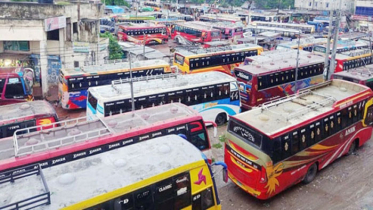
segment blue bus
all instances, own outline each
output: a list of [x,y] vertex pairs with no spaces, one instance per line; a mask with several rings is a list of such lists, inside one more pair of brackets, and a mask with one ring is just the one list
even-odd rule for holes
[[[149,79],[137,81],[133,83],[134,103],[136,110],[176,102],[182,103],[193,108],[196,111],[200,113],[205,121],[215,122],[216,124],[221,125],[228,121],[229,116],[234,115],[240,112],[240,100],[239,91],[236,78],[224,73],[215,71],[210,71],[196,74],[178,75],[162,75]],[[110,85],[88,88],[87,113],[88,119],[95,119],[127,112],[132,111],[130,84],[128,80],[113,81],[112,85]]]

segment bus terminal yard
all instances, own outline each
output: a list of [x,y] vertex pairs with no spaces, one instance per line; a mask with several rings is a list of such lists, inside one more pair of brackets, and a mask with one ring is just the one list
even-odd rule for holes
[[[34,69],[18,67],[5,73],[0,72],[0,210],[21,210],[25,209],[46,210],[226,210],[272,209],[339,210],[373,210],[373,55],[370,35],[338,35],[343,28],[339,22],[342,15],[338,10],[328,23],[325,17],[313,17],[312,21],[296,21],[288,13],[284,16],[253,12],[217,15],[196,13],[188,15],[164,13],[165,4],[149,1],[133,7],[129,14],[110,14],[101,23],[110,24],[101,28],[112,44],[110,53],[119,55],[120,59],[97,64],[59,68],[56,101],[33,96]],[[326,26],[333,23],[334,37],[326,37]]]

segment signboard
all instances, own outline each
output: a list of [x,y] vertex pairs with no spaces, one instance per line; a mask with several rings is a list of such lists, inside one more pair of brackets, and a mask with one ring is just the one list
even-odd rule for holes
[[89,43],[87,42],[73,42],[73,51],[79,53],[89,53],[90,49]]
[[62,17],[56,17],[45,19],[44,26],[45,24],[45,31],[50,31],[66,27],[66,17],[64,16],[60,16]]

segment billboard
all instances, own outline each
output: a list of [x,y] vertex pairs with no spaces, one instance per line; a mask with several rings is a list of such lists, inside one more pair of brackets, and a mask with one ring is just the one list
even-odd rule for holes
[[56,17],[45,19],[44,26],[45,24],[45,31],[50,31],[66,27],[66,17],[64,16],[59,16],[61,17]]

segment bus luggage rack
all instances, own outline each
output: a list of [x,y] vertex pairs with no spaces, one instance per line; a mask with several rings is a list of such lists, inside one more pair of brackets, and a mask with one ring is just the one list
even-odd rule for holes
[[[42,170],[39,164],[31,165],[2,173],[0,173],[0,187],[8,182],[15,183],[17,180],[34,175],[40,175],[41,183],[42,181],[43,189],[44,193],[27,198],[4,206],[0,206],[0,210],[21,210],[32,209],[40,206],[47,205],[51,204],[50,192]],[[2,192],[5,193],[7,192]]]
[[[88,140],[94,138],[110,135],[113,132],[103,122],[99,120],[93,121],[87,121],[87,117],[81,117],[79,118],[73,119],[52,123],[52,124],[36,126],[17,130],[16,131],[13,136],[14,153],[16,157],[35,153],[61,147]],[[50,129],[46,129],[45,127],[50,127]]]
[[[142,77],[136,77],[132,78],[132,82],[145,81],[157,79],[173,78],[177,78],[177,76],[181,76],[179,74],[175,73],[167,73],[169,74],[154,75]],[[116,85],[124,84],[126,83],[130,83],[131,81],[131,79],[129,78],[125,79],[115,80],[112,81],[112,88],[116,90],[118,93],[122,93],[121,89],[116,87]],[[149,89],[152,89],[148,87],[146,87]]]

